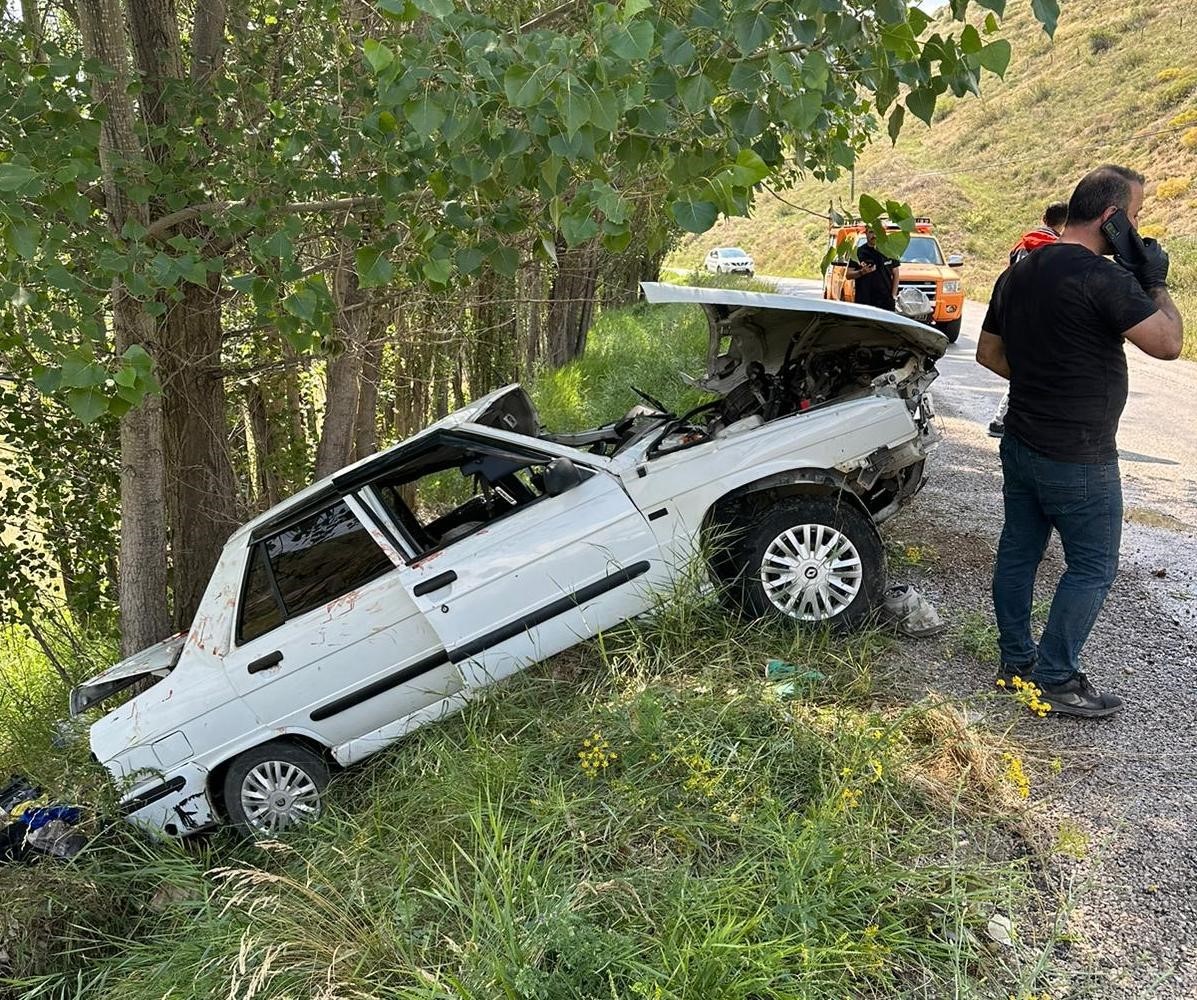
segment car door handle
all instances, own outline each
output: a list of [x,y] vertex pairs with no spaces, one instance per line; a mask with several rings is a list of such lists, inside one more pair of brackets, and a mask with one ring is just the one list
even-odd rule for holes
[[416,584],[413,590],[415,596],[422,596],[445,587],[457,580],[457,573],[451,570]]
[[277,650],[250,662],[248,666],[248,672],[251,674],[263,671],[271,668],[281,663],[283,659],[283,653]]

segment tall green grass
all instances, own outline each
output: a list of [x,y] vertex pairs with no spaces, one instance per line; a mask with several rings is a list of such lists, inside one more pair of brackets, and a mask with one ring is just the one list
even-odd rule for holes
[[[237,845],[219,836],[197,850],[139,848],[120,833],[74,868],[40,874],[40,911],[56,924],[60,952],[30,951],[33,967],[14,969],[14,989],[26,996],[141,998],[187,997],[522,998],[708,998],[889,997],[917,988],[921,995],[981,996],[1029,985],[979,944],[989,913],[1017,908],[1030,876],[1022,861],[993,862],[970,848],[968,810],[981,811],[1008,795],[993,756],[947,708],[908,710],[873,703],[867,691],[885,640],[870,632],[852,639],[731,621],[700,594],[684,594],[647,621],[627,626],[508,683],[448,722],[427,728],[336,783],[328,816],[286,845]],[[797,699],[782,699],[761,675],[770,658],[783,658],[828,676]],[[9,902],[21,914],[26,892]]]

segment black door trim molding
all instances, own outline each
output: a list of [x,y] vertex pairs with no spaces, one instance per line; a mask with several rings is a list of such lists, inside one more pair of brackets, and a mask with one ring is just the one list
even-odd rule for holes
[[314,721],[322,721],[371,699],[449,662],[458,663],[463,661],[623,585],[647,573],[652,565],[647,561],[641,561],[598,580],[451,651],[440,651],[312,710],[309,717]]
[[537,626],[625,584],[649,571],[651,564],[647,561],[642,561],[622,569],[536,610],[529,613],[464,645],[449,651],[450,659],[455,663],[468,659],[529,629]]

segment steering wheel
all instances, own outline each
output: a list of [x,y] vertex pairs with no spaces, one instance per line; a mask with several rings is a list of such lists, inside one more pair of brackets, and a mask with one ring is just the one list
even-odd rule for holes
[[667,414],[671,412],[666,405],[633,385],[628,386],[640,399],[661,412]]

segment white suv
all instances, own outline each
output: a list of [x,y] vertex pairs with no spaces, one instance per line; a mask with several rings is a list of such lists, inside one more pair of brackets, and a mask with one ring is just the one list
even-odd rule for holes
[[751,278],[754,274],[755,266],[753,258],[743,249],[736,247],[713,248],[708,254],[704,262],[707,272],[722,274],[744,274]]
[[705,386],[712,401],[681,415],[650,398],[614,424],[577,434],[547,434],[525,392],[516,385],[492,393],[410,438],[307,488],[236,531],[227,543],[190,630],[133,656],[74,689],[70,707],[76,716],[138,683],[144,689],[95,721],[89,733],[93,752],[123,786],[122,810],[132,822],[180,837],[227,819],[248,831],[271,834],[318,815],[331,765],[348,765],[456,709],[485,686],[649,609],[697,552],[710,552],[712,577],[740,610],[804,621],[858,622],[877,604],[885,584],[883,550],[875,525],[896,511],[922,486],[926,456],[936,438],[927,390],[947,341],[924,324],[869,307],[793,296],[645,284],[649,302],[697,302],[707,310],[711,334]]

